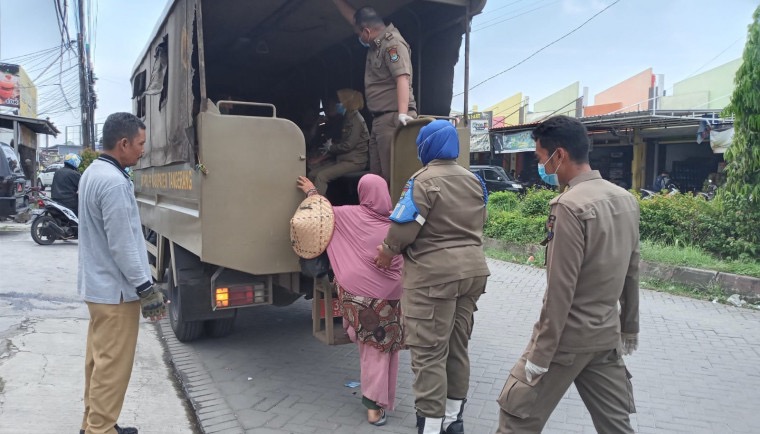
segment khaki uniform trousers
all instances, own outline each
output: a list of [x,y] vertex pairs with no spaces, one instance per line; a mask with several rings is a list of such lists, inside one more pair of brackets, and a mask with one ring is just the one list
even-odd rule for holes
[[121,411],[132,370],[138,333],[141,308],[140,302],[136,301],[115,305],[86,302],[90,316],[86,348],[84,401],[85,409],[81,428],[88,434],[112,434],[116,432],[114,428]]
[[366,159],[364,164],[358,164],[346,161],[339,161],[327,163],[316,167],[311,170],[308,175],[308,178],[312,180],[320,195],[324,195],[327,190],[329,182],[330,182],[344,175],[352,172],[363,171],[366,166]]
[[628,416],[635,411],[630,375],[618,350],[613,349],[592,353],[557,353],[551,363],[548,372],[527,382],[524,371],[526,352],[512,370],[498,399],[501,409],[497,434],[517,434],[540,433],[555,408],[571,384],[575,383],[578,392],[590,414],[597,432],[606,434],[627,433],[634,433]]
[[487,276],[459,280],[430,287],[409,289],[405,288],[402,296],[401,307],[405,331],[405,341],[411,351],[412,367],[415,377],[413,385],[417,414],[424,417],[439,418],[444,416],[447,398],[460,400],[466,398],[469,387],[470,368],[468,352],[468,343],[472,332],[477,301],[485,289]]
[[[396,129],[399,125],[398,116],[398,112],[390,112],[374,118],[372,124],[372,129],[369,144],[369,150],[370,172],[382,176],[390,186],[391,170],[391,149]],[[415,118],[418,116],[415,110],[409,110],[408,115]]]

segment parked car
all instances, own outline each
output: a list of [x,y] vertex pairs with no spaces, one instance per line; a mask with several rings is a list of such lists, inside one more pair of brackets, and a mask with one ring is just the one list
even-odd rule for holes
[[0,142],[0,218],[6,218],[16,214],[24,209],[28,205],[28,200],[25,191],[27,180],[21,166],[21,163],[15,150],[5,143]]
[[63,167],[63,163],[54,163],[46,167],[43,171],[39,173],[38,177],[37,184],[43,191],[48,187],[52,186],[54,175],[57,170]]
[[508,175],[502,167],[496,166],[478,165],[470,166],[470,171],[481,177],[485,182],[488,192],[509,191],[514,192],[519,194],[524,193],[525,189],[523,185]]

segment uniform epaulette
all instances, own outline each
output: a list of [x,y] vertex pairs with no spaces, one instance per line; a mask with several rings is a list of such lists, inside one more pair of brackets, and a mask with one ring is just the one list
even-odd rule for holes
[[419,175],[428,169],[428,166],[424,166],[413,174],[410,178],[410,179],[414,179]]

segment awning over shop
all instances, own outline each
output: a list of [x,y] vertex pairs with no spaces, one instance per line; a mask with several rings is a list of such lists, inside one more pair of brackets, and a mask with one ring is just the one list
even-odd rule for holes
[[60,132],[51,122],[47,120],[25,117],[8,114],[0,114],[0,128],[13,129],[14,127],[14,121],[26,127],[35,133],[57,136]]
[[[613,139],[626,135],[635,129],[639,130],[642,138],[694,138],[701,121],[708,120],[713,123],[729,127],[733,124],[733,119],[719,119],[720,112],[710,111],[659,111],[655,112],[633,112],[578,118],[594,136],[595,142],[598,138],[602,140]],[[511,136],[517,133],[529,132],[538,126],[540,122],[490,129],[491,138]],[[519,150],[501,152],[521,152]]]

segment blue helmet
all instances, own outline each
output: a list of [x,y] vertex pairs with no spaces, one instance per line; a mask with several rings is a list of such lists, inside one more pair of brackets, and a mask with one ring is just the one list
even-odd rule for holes
[[75,169],[79,169],[78,168],[81,163],[81,158],[78,154],[68,153],[64,158],[64,163],[69,165]]

